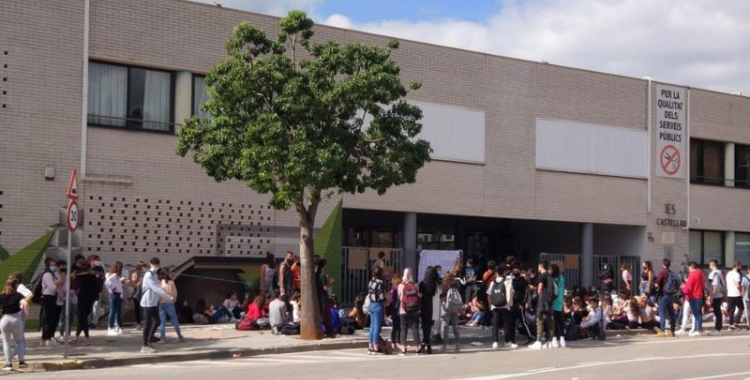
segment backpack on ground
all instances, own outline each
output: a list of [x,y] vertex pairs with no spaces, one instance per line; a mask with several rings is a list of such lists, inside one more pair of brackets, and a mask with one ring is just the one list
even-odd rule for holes
[[456,288],[452,288],[447,291],[445,305],[447,312],[451,314],[458,314],[463,306],[463,302],[459,293]]
[[493,283],[491,287],[490,301],[491,301],[493,307],[500,308],[507,306],[508,302],[507,291],[504,279],[496,279]]
[[386,340],[385,340],[381,337],[379,337],[378,344],[378,352],[388,355],[392,354],[393,350],[393,345],[390,341]]
[[408,313],[412,313],[420,311],[420,306],[419,291],[417,285],[413,283],[404,283],[403,286],[403,293],[402,308]]
[[300,325],[298,324],[287,324],[283,326],[282,326],[279,332],[283,335],[299,335],[300,333]]
[[672,271],[668,271],[668,275],[665,283],[664,292],[668,295],[675,295],[679,291],[680,285],[680,280],[678,275]]

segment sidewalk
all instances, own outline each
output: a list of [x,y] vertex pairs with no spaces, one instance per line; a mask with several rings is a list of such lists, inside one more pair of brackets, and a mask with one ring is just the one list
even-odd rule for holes
[[[336,338],[317,341],[303,341],[297,336],[272,335],[270,331],[236,331],[232,323],[219,325],[191,325],[181,326],[186,341],[178,343],[172,329],[167,330],[168,344],[154,344],[159,353],[149,355],[140,353],[142,336],[141,331],[129,330],[121,336],[109,337],[105,329],[91,330],[91,346],[69,346],[67,359],[63,359],[63,346],[40,347],[40,332],[27,332],[27,356],[26,360],[29,364],[29,371],[45,371],[97,368],[143,364],[212,359],[226,359],[238,356],[248,356],[326,350],[337,350],[367,347],[367,330],[361,330],[352,335],[341,335]],[[480,342],[487,344],[491,342],[491,329],[469,328],[461,328],[461,344]],[[608,336],[633,335],[646,332],[637,330],[609,331]],[[390,326],[383,329],[382,336],[387,339],[390,335]]]

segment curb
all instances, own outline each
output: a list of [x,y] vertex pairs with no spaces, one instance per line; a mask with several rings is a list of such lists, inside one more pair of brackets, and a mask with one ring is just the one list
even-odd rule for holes
[[[366,348],[368,342],[364,340],[353,340],[341,342],[322,342],[291,346],[260,348],[236,349],[222,349],[193,352],[136,356],[124,358],[103,359],[105,358],[39,362],[36,366],[41,366],[44,371],[57,371],[87,369],[97,369],[144,364],[154,364],[201,360],[217,360],[275,354],[291,354],[295,353]],[[645,334],[647,330],[636,329],[632,330],[608,330],[606,335],[610,338],[626,336],[635,336]],[[492,343],[492,337],[460,338],[461,344],[469,344],[473,342]]]

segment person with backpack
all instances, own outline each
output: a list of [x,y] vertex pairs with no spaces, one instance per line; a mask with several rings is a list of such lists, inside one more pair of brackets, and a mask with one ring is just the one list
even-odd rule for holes
[[401,323],[401,347],[400,356],[405,356],[407,349],[407,335],[410,328],[413,331],[414,343],[417,348],[420,344],[419,332],[420,300],[419,290],[417,285],[414,280],[411,268],[406,268],[403,273],[402,282],[398,288],[398,298],[400,301],[399,316]]
[[[670,270],[671,260],[665,258],[663,261],[662,270],[656,280],[656,286],[658,290],[660,298],[658,300],[660,330],[657,334],[657,337],[674,337],[676,325],[675,311],[673,305],[674,296],[679,292],[680,281],[679,276]],[[670,331],[666,330],[667,316],[670,322]]]
[[742,298],[744,305],[746,321],[748,328],[750,328],[750,269],[747,274],[741,278],[741,285],[740,287]]
[[514,305],[514,296],[513,279],[510,268],[506,266],[496,266],[496,277],[491,284],[487,292],[492,314],[493,336],[494,340],[492,348],[496,350],[499,346],[499,327],[501,323],[504,331],[504,344],[510,348],[515,348],[519,347],[515,343],[516,315],[512,309]]
[[563,306],[565,295],[564,288],[565,290],[565,280],[560,268],[557,264],[551,264],[550,269],[550,273],[556,283],[558,291],[557,296],[553,301],[552,309],[553,316],[553,320],[555,327],[555,335],[552,341],[552,348],[566,347],[566,342],[564,334],[564,321]]
[[437,270],[433,267],[426,270],[424,280],[419,283],[418,289],[421,302],[420,315],[423,338],[419,351],[421,353],[432,354],[431,341],[431,332],[434,321],[433,315],[434,311],[434,297],[440,293],[438,275]]
[[443,334],[443,339],[442,351],[447,353],[447,342],[449,327],[453,329],[453,333],[455,348],[455,352],[460,352],[459,340],[460,338],[458,325],[459,323],[459,317],[463,304],[459,288],[461,282],[449,273],[443,279],[443,292],[441,296],[443,312],[442,314]]
[[[543,261],[538,264],[539,278],[536,288],[538,296],[536,308],[536,327],[537,333],[536,338],[536,342],[529,347],[532,349],[552,348],[552,342],[554,334],[554,324],[552,320],[552,305],[558,294],[558,289],[557,284],[549,272],[549,265],[547,261]],[[543,338],[545,331],[547,334],[546,343],[543,343]]]
[[385,307],[384,305],[386,298],[385,285],[383,281],[383,267],[376,266],[373,270],[373,274],[368,286],[368,292],[370,321],[368,355],[374,355],[380,352],[381,347],[379,347],[381,337],[380,335],[384,318]]
[[391,286],[389,298],[389,311],[392,323],[391,336],[391,342],[395,348],[397,344],[400,341],[401,327],[401,321],[399,316],[400,302],[398,294],[398,289],[402,279],[401,274],[396,273],[391,280]]
[[707,333],[707,335],[719,335],[723,327],[723,317],[721,309],[722,304],[726,287],[723,274],[718,268],[718,261],[714,259],[710,261],[709,265],[711,272],[709,273],[708,280],[710,281],[709,290],[709,298],[707,302],[710,302],[712,307],[715,320],[715,331]]

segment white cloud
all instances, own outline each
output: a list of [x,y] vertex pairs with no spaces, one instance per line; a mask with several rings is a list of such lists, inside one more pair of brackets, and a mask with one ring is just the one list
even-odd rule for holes
[[191,1],[212,4],[220,3],[222,7],[241,10],[258,13],[279,16],[283,16],[291,10],[303,10],[312,15],[322,0],[188,0]]
[[736,0],[693,1],[673,0],[502,0],[502,12],[489,16],[483,23],[447,19],[418,22],[388,21],[357,23],[343,15],[334,14],[323,20],[324,24],[501,55],[637,77],[648,76],[657,80],[727,92],[741,91],[750,96],[750,22],[750,1]]

